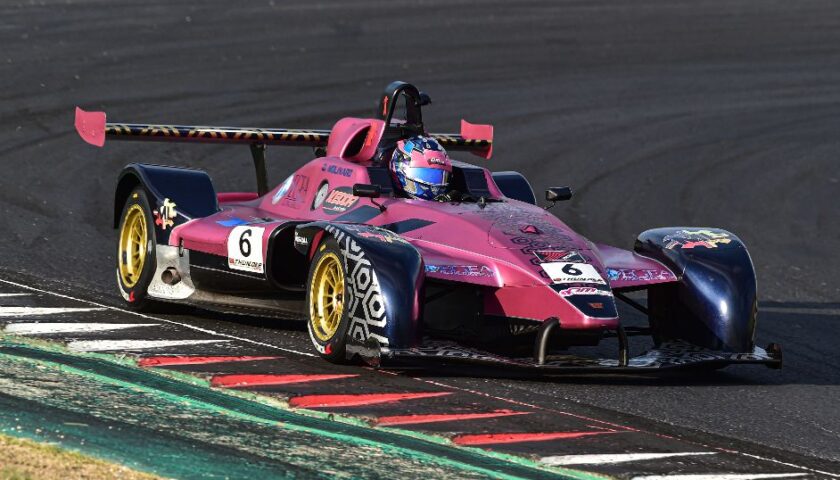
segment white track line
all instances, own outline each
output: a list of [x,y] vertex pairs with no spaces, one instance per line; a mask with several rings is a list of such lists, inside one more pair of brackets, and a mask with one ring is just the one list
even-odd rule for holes
[[88,352],[111,351],[125,351],[142,350],[162,348],[176,346],[195,345],[200,344],[229,342],[231,340],[82,340],[78,341],[71,341],[67,345],[70,350]]
[[32,294],[26,293],[0,293],[0,298],[13,297],[29,296]]
[[735,451],[720,449],[728,453],[733,453],[763,461],[767,461],[790,467],[805,470],[819,474],[835,478],[840,478],[840,474],[819,470],[808,467],[804,467],[793,463],[785,462],[771,458],[739,451]]
[[204,333],[271,348],[282,351],[310,357],[316,357],[317,355],[312,353],[299,351],[295,350],[228,334],[222,333],[188,324],[152,316],[137,312],[74,297],[67,295],[49,291],[3,279],[0,279],[0,282],[17,287],[37,292],[84,303],[109,310],[137,316],[141,318],[168,323]]
[[62,323],[55,323],[51,322],[37,323],[17,323],[7,324],[4,329],[5,332],[20,335],[54,334],[63,333],[77,333],[98,332],[143,327],[160,326],[156,323],[140,324],[99,323],[74,323],[70,322]]
[[0,307],[0,317],[11,317],[34,316],[52,315],[70,313],[75,313],[95,311],[100,311],[104,308],[65,308],[43,307]]
[[789,478],[800,477],[810,475],[806,473],[784,473],[780,474],[688,474],[666,475],[641,476],[633,477],[632,480],[755,480],[777,478]]
[[554,466],[577,465],[591,465],[610,464],[639,461],[660,459],[672,457],[703,455],[713,455],[718,452],[681,452],[677,453],[643,453],[621,454],[591,454],[554,456],[544,457],[539,461],[545,464]]

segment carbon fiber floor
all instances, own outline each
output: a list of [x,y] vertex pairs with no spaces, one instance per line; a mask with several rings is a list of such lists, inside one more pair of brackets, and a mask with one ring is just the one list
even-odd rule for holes
[[[0,9],[0,225],[1,268],[62,282],[74,291],[116,302],[113,284],[112,188],[121,165],[134,160],[207,168],[220,190],[252,189],[248,152],[236,147],[114,144],[102,152],[82,143],[72,130],[73,106],[107,110],[111,118],[127,121],[327,128],[340,115],[368,115],[381,88],[392,79],[410,80],[432,95],[435,103],[424,112],[427,125],[454,130],[460,118],[495,124],[497,142],[490,168],[521,170],[539,190],[549,185],[572,185],[577,197],[552,211],[595,241],[628,247],[639,231],[662,225],[707,225],[731,229],[747,242],[758,270],[761,305],[759,345],[778,340],[786,348],[783,371],[734,367],[710,379],[566,379],[558,383],[461,377],[446,380],[456,386],[519,398],[557,398],[826,459],[840,460],[839,372],[840,290],[835,280],[840,264],[835,253],[840,245],[840,171],[837,166],[840,115],[840,11],[829,1],[741,1],[677,2],[461,2],[317,3],[263,2],[232,6],[231,2],[203,2],[200,8],[153,0],[136,4],[86,1],[3,4]],[[311,157],[308,150],[271,151],[273,181]],[[236,330],[306,348],[302,335],[241,323]]]

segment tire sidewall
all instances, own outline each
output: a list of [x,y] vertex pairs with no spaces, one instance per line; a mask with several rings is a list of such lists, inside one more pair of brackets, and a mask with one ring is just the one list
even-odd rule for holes
[[[318,246],[315,254],[310,264],[310,269],[307,277],[305,313],[307,320],[307,329],[310,339],[320,356],[334,363],[349,363],[346,355],[347,345],[347,333],[349,325],[349,311],[347,299],[351,293],[346,289],[350,284],[347,277],[345,258],[340,249],[336,240],[331,236],[327,236]],[[321,259],[328,253],[333,253],[339,258],[342,272],[345,278],[344,307],[338,327],[333,337],[326,341],[321,340],[313,333],[312,319],[310,310],[313,279],[316,267]]]
[[[122,210],[117,237],[116,254],[116,274],[118,287],[122,296],[130,308],[141,309],[149,303],[148,294],[148,289],[156,269],[156,234],[152,211],[145,191],[138,186],[128,196]],[[132,205],[138,205],[142,208],[146,224],[147,234],[146,256],[140,277],[135,285],[129,288],[125,285],[119,272],[120,252],[120,238],[126,218],[126,214]]]

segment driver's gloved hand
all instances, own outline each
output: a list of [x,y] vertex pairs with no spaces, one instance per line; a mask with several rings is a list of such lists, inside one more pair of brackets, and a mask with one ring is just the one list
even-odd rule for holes
[[456,190],[451,190],[451,191],[439,195],[434,198],[435,201],[442,202],[457,202],[462,200],[462,193]]

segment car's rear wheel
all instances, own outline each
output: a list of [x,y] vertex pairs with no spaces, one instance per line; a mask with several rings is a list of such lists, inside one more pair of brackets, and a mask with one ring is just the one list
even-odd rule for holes
[[147,309],[152,303],[147,297],[147,290],[154,274],[156,265],[154,224],[152,220],[152,215],[148,200],[142,188],[138,187],[132,191],[123,207],[119,229],[116,264],[116,271],[118,286],[123,297],[130,308],[138,310]]
[[306,300],[309,318],[308,323],[309,336],[321,356],[334,363],[347,363],[346,348],[348,321],[348,311],[345,300],[348,294],[345,268],[342,254],[335,240],[331,236],[320,244],[312,261],[308,278]]

